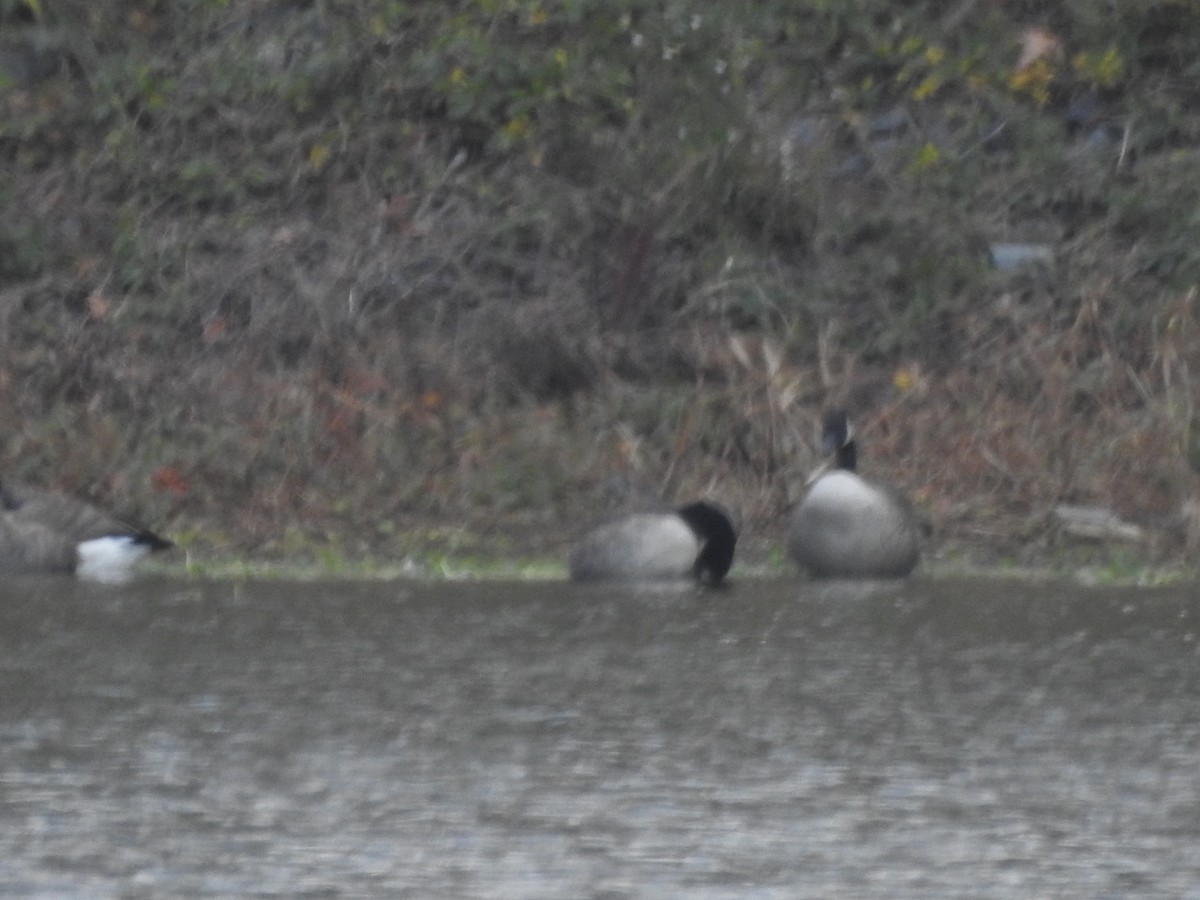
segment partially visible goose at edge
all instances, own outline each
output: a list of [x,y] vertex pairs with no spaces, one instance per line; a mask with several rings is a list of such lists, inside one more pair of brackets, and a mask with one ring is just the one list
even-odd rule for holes
[[825,414],[823,426],[823,450],[836,455],[836,468],[814,480],[793,515],[788,532],[788,549],[794,560],[814,577],[851,578],[891,578],[908,576],[919,559],[919,525],[910,503],[893,489],[863,478],[856,473],[857,450],[853,428],[845,409],[834,409]]
[[578,581],[605,580],[637,580],[656,581],[689,578],[715,584],[724,578],[733,563],[737,535],[729,515],[713,502],[697,501],[686,505],[674,512],[647,512],[630,514],[601,525],[584,535],[571,550],[568,564],[572,579]]
[[0,574],[74,574],[87,579],[112,582],[126,580],[131,574],[133,565],[152,552],[172,547],[170,542],[149,531],[135,527],[85,502],[50,491],[24,485],[7,483],[0,486]]

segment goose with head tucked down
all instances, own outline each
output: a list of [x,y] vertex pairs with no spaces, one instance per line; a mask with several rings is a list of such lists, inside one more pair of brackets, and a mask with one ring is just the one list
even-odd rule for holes
[[607,580],[656,581],[692,578],[714,584],[724,579],[733,562],[737,536],[730,516],[716,504],[706,501],[695,501],[673,512],[653,512],[633,513],[601,525],[584,535],[571,550],[569,564],[571,579],[578,581]]
[[0,486],[0,575],[42,574],[72,574],[95,581],[118,582],[129,578],[134,564],[152,552],[172,547],[172,543],[147,530],[135,527],[85,502],[50,491],[24,485],[6,483]]
[[835,454],[836,468],[813,481],[794,513],[788,531],[788,549],[794,560],[815,578],[894,578],[908,576],[919,559],[919,524],[910,503],[894,490],[861,477],[856,473],[857,453],[854,431],[845,409],[834,409],[825,414],[823,425],[823,450]]

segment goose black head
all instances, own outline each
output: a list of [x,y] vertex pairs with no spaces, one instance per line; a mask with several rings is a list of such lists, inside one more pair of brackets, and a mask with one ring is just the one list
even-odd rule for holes
[[702,545],[693,567],[694,575],[700,580],[715,584],[723,579],[731,567],[735,551],[737,536],[731,520],[727,513],[715,504],[704,501],[697,501],[680,508],[677,513],[695,534]]
[[847,411],[843,408],[835,408],[826,412],[823,419],[822,436],[823,453],[836,455],[837,468],[855,472],[857,457],[855,437],[853,426]]

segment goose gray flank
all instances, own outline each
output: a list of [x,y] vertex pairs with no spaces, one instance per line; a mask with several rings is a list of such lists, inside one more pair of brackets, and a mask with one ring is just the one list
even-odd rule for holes
[[695,501],[673,512],[644,512],[629,514],[597,526],[582,537],[571,550],[568,564],[572,579],[578,581],[613,580],[633,580],[656,581],[691,578],[714,584],[722,580],[732,566],[737,538],[736,531],[729,515],[717,504],[707,501]]
[[908,576],[919,559],[919,524],[910,502],[892,488],[861,477],[857,472],[857,448],[852,424],[845,409],[833,409],[824,416],[822,450],[835,456],[835,468],[815,480],[794,512],[788,531],[788,549],[794,560],[815,578],[894,578]]
[[151,553],[169,548],[172,543],[147,530],[132,525],[86,502],[54,492],[22,484],[6,483],[0,486],[0,574],[71,574],[96,581],[119,582],[129,578],[136,563]]

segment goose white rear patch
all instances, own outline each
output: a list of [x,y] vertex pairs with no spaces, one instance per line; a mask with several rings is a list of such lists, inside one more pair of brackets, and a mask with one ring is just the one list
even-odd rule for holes
[[130,536],[110,536],[81,542],[77,547],[78,564],[75,572],[79,577],[107,583],[121,583],[131,578],[133,565],[150,553],[149,547]]

